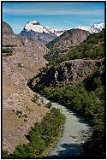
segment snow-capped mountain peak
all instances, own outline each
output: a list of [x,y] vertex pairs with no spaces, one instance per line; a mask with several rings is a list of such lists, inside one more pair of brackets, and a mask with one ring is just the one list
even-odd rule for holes
[[104,23],[99,23],[101,24],[93,24],[91,27],[92,31],[95,32],[100,32],[104,27]]
[[45,44],[46,44],[53,40],[62,34],[64,31],[62,31],[55,29],[51,29],[47,27],[42,26],[39,22],[40,21],[34,21],[36,20],[28,22],[27,22],[25,26],[21,32],[20,35],[28,37],[34,40],[37,40]]
[[64,30],[54,29],[47,27],[46,27],[48,30],[58,36],[59,36],[64,33]]
[[88,25],[88,27],[86,26],[81,25],[76,28],[84,30],[91,32],[89,33],[96,33],[102,31],[102,30],[104,27],[104,23],[101,23],[97,24],[93,24],[93,25],[89,27]]
[[59,36],[65,31],[61,31],[57,29],[51,29],[47,27],[42,26],[39,22],[39,21],[34,20],[34,21],[27,22],[27,23],[24,28],[24,30],[28,31],[32,31],[31,30],[35,32],[44,33],[42,32],[48,33],[52,33],[56,35],[57,36]]
[[48,33],[49,32],[45,27],[41,26],[39,22],[37,21],[31,21],[27,23],[24,28],[26,31],[30,31],[31,30],[35,32],[44,33],[42,32]]
[[[58,37],[66,31],[64,30],[53,29],[51,28],[42,26],[39,22],[40,21],[34,21],[36,20],[28,22],[27,22],[24,28],[21,32],[20,35],[28,37],[34,39],[32,40],[37,40],[45,44],[47,44],[53,40]],[[104,27],[104,23],[99,23],[101,24],[93,24],[91,27],[87,26],[89,27],[81,25],[77,27],[77,28],[88,31],[91,33],[96,33],[101,31]]]

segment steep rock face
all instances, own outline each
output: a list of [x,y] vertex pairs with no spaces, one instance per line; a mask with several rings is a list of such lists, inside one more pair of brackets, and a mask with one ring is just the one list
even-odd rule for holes
[[56,35],[50,32],[51,33],[44,33],[46,32],[41,33],[30,30],[31,31],[22,30],[24,31],[21,31],[20,35],[27,37],[28,37],[34,40],[39,40],[37,41],[44,43],[42,44],[46,44],[53,40],[57,37]]
[[48,44],[47,43],[47,47],[51,50],[50,53],[52,52],[52,53],[60,55],[60,54],[64,54],[75,47],[76,46],[77,46],[85,40],[87,39],[87,37],[91,34],[87,31],[86,31],[79,29],[73,29],[69,30],[65,32],[59,37],[57,38],[53,41]]
[[42,72],[40,76],[40,80],[37,84],[37,79],[35,78],[32,84],[34,88],[38,90],[40,86],[51,86],[55,87],[57,86],[61,87],[70,84],[76,84],[81,82],[87,77],[93,73],[93,69],[95,70],[103,64],[103,59],[97,60],[91,60],[75,59],[77,60],[72,60],[61,63],[60,66],[53,67],[47,68],[47,70],[46,72]]
[[[2,42],[2,47],[5,51],[10,49],[14,50],[13,51],[11,55],[5,56],[3,52],[2,51],[3,58],[2,56],[3,69],[2,67],[3,81],[3,108],[2,106],[3,114],[3,149],[9,151],[9,153],[12,153],[17,145],[21,144],[25,143],[24,144],[28,143],[28,141],[25,136],[33,125],[35,123],[40,121],[46,114],[48,110],[44,105],[44,104],[39,105],[33,102],[32,99],[34,93],[30,90],[27,84],[28,79],[32,77],[36,74],[38,73],[38,69],[44,66],[45,66],[46,61],[43,57],[45,53],[46,53],[48,49],[42,44],[37,41],[34,41],[24,37],[13,34],[11,27],[5,23],[3,23],[3,27],[4,27],[2,34],[3,39]],[[18,111],[22,113],[22,114],[17,115]],[[4,31],[6,27],[6,32],[4,32]],[[26,117],[23,116],[26,115]],[[8,30],[9,27],[9,32]]]

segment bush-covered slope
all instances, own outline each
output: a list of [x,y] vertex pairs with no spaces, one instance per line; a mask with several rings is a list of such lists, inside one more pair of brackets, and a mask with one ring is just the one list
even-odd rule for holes
[[[69,85],[62,87],[50,87],[42,86],[42,90],[41,88],[39,88],[39,92],[44,95],[48,97],[48,99],[52,100],[53,101],[58,102],[64,105],[70,109],[75,111],[78,114],[86,118],[92,125],[94,129],[93,135],[92,136],[90,140],[84,145],[83,150],[83,151],[79,157],[77,155],[77,158],[105,158],[105,82],[106,84],[105,77],[105,69],[104,65],[102,65],[90,76],[84,79],[84,81],[78,84],[73,85]],[[35,87],[29,86],[33,89],[35,90]]]
[[45,57],[48,61],[48,59],[53,59],[53,58],[61,56],[65,54],[70,50],[75,48],[75,46],[77,46],[81,44],[90,34],[89,32],[84,30],[78,29],[72,29],[65,31],[61,36],[57,38],[53,41],[46,45],[46,46],[50,49],[49,54],[45,55]]
[[105,57],[104,44],[104,40],[105,42],[104,37],[105,32],[104,30],[99,33],[96,33],[89,35],[87,39],[82,43],[78,46],[71,50],[70,50],[64,55],[59,56],[58,53],[55,52],[51,50],[51,53],[47,54],[49,55],[47,56],[49,61],[51,65],[55,65],[64,61],[74,59],[84,58],[99,59]]
[[104,66],[102,67],[101,67],[91,76],[84,80],[81,84],[73,85],[66,86],[61,88],[57,87],[56,88],[50,87],[44,87],[44,89],[40,92],[45,95],[50,99],[58,102],[63,104],[72,110],[73,110],[76,112],[89,120],[93,126],[94,130],[93,135],[91,138],[91,140],[87,142],[84,146],[83,151],[80,157],[81,158],[105,158],[105,70]]
[[[62,127],[63,127],[65,121],[65,117],[58,109],[52,108],[50,111],[43,119],[40,123],[36,123],[30,130],[28,135],[27,136],[29,143],[27,145],[21,144],[16,148],[13,154],[9,155],[7,151],[3,151],[3,158],[30,158],[41,157],[46,156],[46,149],[48,153],[47,147],[53,143],[55,143],[57,139],[61,136]],[[51,148],[51,145],[50,147]]]
[[103,72],[98,70],[98,71],[94,73],[91,77],[89,77],[83,81],[83,83],[76,85],[71,85],[60,88],[58,87],[54,88],[48,87],[44,87],[43,94],[47,95],[49,99],[62,103],[68,107],[75,110],[75,111],[81,115],[82,115],[90,120],[96,129],[97,130],[103,130],[104,126],[104,115],[105,97],[105,88],[104,90],[105,80],[104,82],[105,77],[104,70]]

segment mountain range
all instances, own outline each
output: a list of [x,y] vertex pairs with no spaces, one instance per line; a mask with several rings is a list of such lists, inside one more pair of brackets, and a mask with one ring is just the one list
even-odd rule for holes
[[35,40],[37,40],[45,44],[46,44],[53,40],[57,37],[61,35],[64,31],[59,30],[55,29],[50,29],[47,27],[42,26],[38,21],[30,21],[29,23],[28,21],[24,28],[21,32],[20,35],[25,36],[26,36]]
[[[28,37],[34,40],[37,40],[45,44],[47,44],[63,34],[63,33],[67,31],[67,30],[52,29],[41,25],[40,22],[36,21],[31,21],[27,22],[25,26],[21,32],[20,35]],[[81,25],[77,27],[76,28],[84,30],[89,32],[92,33],[100,32],[104,27],[104,23],[99,23],[101,24],[94,24],[90,27],[88,27]],[[72,27],[71,28],[72,30]]]

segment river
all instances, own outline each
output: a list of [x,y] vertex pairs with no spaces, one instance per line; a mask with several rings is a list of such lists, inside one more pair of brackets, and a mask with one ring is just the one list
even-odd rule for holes
[[[54,156],[58,158],[66,158],[72,156],[77,155],[81,153],[83,144],[86,140],[88,137],[92,135],[93,131],[92,127],[83,119],[85,118],[79,117],[75,114],[75,113],[68,109],[64,106],[57,103],[52,103],[52,107],[59,109],[65,115],[66,119],[65,125],[64,126],[64,130],[62,136],[59,140],[55,147],[54,148],[48,155],[48,157],[50,157]],[[41,97],[46,105],[49,101],[49,100],[42,96],[38,94],[38,95],[40,99]]]

